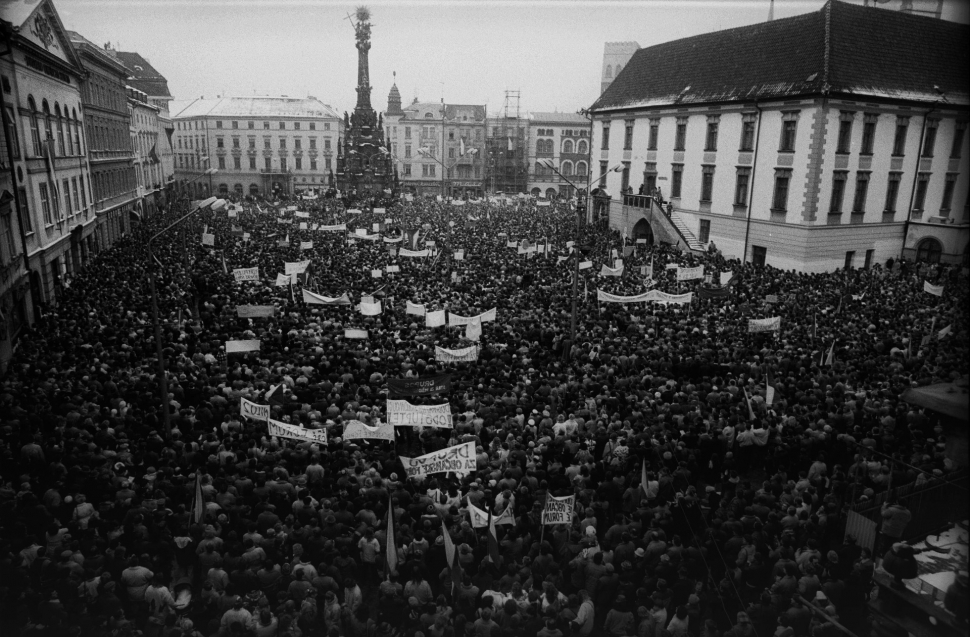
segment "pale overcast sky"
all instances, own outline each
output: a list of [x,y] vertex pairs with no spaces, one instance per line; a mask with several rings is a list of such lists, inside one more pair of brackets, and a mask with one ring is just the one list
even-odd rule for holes
[[[373,29],[370,62],[373,107],[384,110],[394,71],[405,104],[416,96],[422,100],[487,105],[490,114],[502,111],[506,89],[521,91],[521,111],[575,111],[598,98],[604,42],[635,41],[642,47],[697,34],[766,21],[771,0],[362,0],[358,3],[323,0],[54,0],[65,26],[100,44],[110,41],[117,49],[142,53],[166,78],[175,99],[223,95],[313,95],[341,112],[352,109],[356,101],[356,54],[353,29],[345,17],[360,3],[371,8]],[[776,19],[821,9],[825,0],[775,0]],[[962,22],[969,20],[968,0],[946,0],[943,17]],[[901,0],[886,0],[888,6],[897,6]],[[917,0],[934,6],[936,0]]]

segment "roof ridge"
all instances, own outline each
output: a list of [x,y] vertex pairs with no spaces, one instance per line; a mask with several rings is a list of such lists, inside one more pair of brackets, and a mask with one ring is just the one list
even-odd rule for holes
[[831,14],[834,0],[828,0],[823,8],[825,14],[824,25],[823,64],[823,68],[822,81],[821,85],[823,94],[828,94],[830,87],[829,79],[830,75],[831,30],[832,26]]

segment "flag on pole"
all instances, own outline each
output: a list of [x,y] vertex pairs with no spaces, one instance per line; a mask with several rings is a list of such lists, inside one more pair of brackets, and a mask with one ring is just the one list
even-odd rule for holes
[[642,463],[641,480],[641,488],[646,496],[648,492],[648,482],[646,466],[646,462],[644,459]]
[[465,146],[464,140],[462,137],[460,140],[460,151],[459,155],[462,156],[464,155],[466,151]]
[[462,576],[460,562],[458,558],[458,552],[445,523],[442,519],[442,528],[446,557],[450,572],[452,581],[452,594],[461,586],[461,580]]
[[490,506],[488,509],[488,516],[489,516],[487,532],[488,536],[488,554],[494,565],[498,568],[500,558],[498,541],[497,538],[497,532],[494,520]]
[[225,259],[224,251],[221,254],[222,265],[224,273],[224,274],[228,274],[228,271]]
[[398,559],[393,517],[393,502],[389,494],[389,502],[387,518],[386,544],[385,559],[385,580],[390,581],[391,573],[396,571],[398,563]]
[[813,318],[812,337],[813,341],[816,339],[817,335],[817,316],[813,311]]
[[835,342],[834,340],[829,350],[824,364],[827,366],[832,366],[834,359],[834,348]]
[[773,405],[775,393],[775,388],[772,374],[770,369],[766,369],[766,405],[770,406]]
[[750,421],[756,419],[750,400],[748,393],[744,387],[744,394],[749,414]]
[[513,140],[512,142],[512,137],[508,137],[508,151],[513,151],[514,149]]
[[204,519],[205,506],[201,484],[201,471],[196,472],[196,480],[193,503],[192,515],[193,523],[198,524]]
[[948,335],[952,332],[952,324],[941,329],[937,334],[938,338],[943,338]]

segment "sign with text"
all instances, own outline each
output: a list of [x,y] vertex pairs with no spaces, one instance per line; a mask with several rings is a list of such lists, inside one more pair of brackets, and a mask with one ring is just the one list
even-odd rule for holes
[[676,277],[677,281],[685,281],[699,279],[704,279],[704,266],[696,266],[698,267],[688,268],[678,267],[677,270]]
[[779,331],[781,323],[781,316],[762,319],[753,319],[748,321],[748,333],[755,333],[771,331]]
[[542,525],[571,524],[575,505],[575,495],[571,496],[559,497],[548,496],[542,514]]
[[344,335],[345,339],[368,339],[368,330],[363,329],[345,328]]
[[390,395],[395,396],[418,396],[449,392],[451,389],[451,374],[443,374],[439,375],[421,378],[407,378],[397,379],[389,378],[387,379]]
[[395,441],[395,436],[394,427],[389,424],[380,424],[375,427],[371,427],[360,421],[356,420],[352,420],[345,423],[342,438],[346,440],[367,439],[372,440]]
[[477,361],[479,352],[477,346],[471,346],[461,349],[453,350],[435,346],[435,360],[441,362],[466,362]]
[[267,421],[269,435],[278,437],[298,440],[306,442],[325,444],[328,442],[327,429],[306,429],[302,427],[272,420]]
[[394,426],[428,427],[443,428],[453,428],[453,421],[449,402],[437,405],[414,405],[405,400],[387,399],[387,417],[388,423]]
[[242,416],[256,420],[268,421],[270,417],[270,405],[263,405],[252,402],[240,396],[240,412]]
[[408,477],[421,479],[431,474],[453,472],[462,476],[475,471],[477,463],[475,452],[475,443],[468,442],[414,458],[400,457]]
[[233,341],[226,341],[225,348],[226,353],[236,353],[254,351],[260,351],[260,340],[235,340]]
[[297,274],[304,274],[310,264],[310,259],[298,262],[284,262],[284,272],[286,275]]
[[259,281],[259,270],[257,266],[252,268],[233,269],[233,275],[236,282],[253,281]]

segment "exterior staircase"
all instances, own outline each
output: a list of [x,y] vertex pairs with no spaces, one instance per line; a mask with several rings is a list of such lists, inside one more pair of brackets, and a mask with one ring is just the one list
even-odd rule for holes
[[699,241],[685,223],[681,216],[677,211],[673,211],[670,218],[676,228],[686,242],[691,251],[705,252],[706,248],[705,244]]

